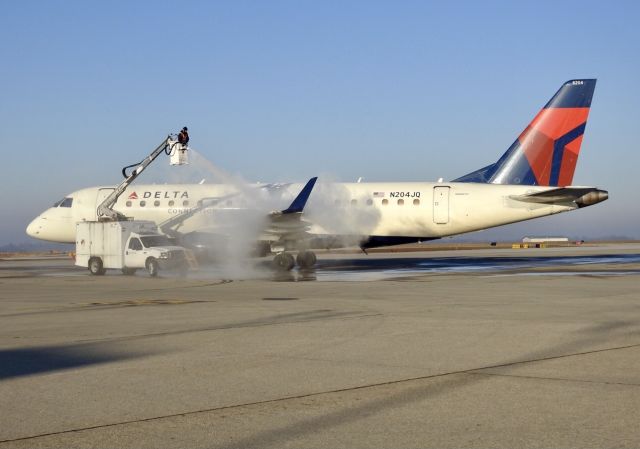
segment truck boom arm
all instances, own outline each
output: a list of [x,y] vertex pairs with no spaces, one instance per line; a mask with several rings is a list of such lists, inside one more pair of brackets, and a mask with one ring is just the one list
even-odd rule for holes
[[[184,147],[169,135],[165,140],[142,161],[140,163],[125,167],[123,170],[123,175],[125,178],[114,190],[97,208],[97,216],[99,221],[117,221],[126,220],[127,217],[112,209],[119,198],[133,181],[162,153],[171,154],[172,151],[183,151]],[[130,174],[126,175],[126,168],[135,167]],[[173,148],[178,145],[181,148]]]

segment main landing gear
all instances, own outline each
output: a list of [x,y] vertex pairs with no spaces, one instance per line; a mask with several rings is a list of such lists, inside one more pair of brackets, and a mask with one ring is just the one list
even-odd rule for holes
[[310,269],[317,263],[317,258],[314,252],[310,251],[300,251],[295,258],[289,253],[283,252],[279,253],[274,257],[273,264],[276,269],[283,271],[289,271],[294,268],[296,262],[301,269]]

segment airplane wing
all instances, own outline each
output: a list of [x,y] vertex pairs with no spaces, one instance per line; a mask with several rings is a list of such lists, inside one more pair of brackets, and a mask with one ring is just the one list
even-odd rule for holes
[[568,203],[574,203],[579,207],[585,207],[608,199],[608,192],[594,187],[560,187],[552,189],[523,195],[511,195],[510,198],[519,201],[532,203],[554,205],[552,204],[565,205]]
[[180,234],[178,230],[184,223],[186,220],[207,208],[215,206],[223,201],[225,201],[239,195],[239,193],[232,193],[234,194],[225,195],[221,197],[217,197],[203,198],[196,207],[191,208],[185,212],[177,215],[166,220],[158,225],[160,230],[165,234],[171,237],[176,237]]
[[[268,212],[257,240],[268,243],[274,251],[281,251],[295,245],[296,243],[309,238],[308,232],[311,224],[303,219],[303,211],[318,178],[313,176],[306,184],[290,205],[286,209]],[[203,198],[196,207],[191,208],[186,212],[169,219],[159,225],[160,230],[167,235],[180,239],[186,236],[179,231],[184,222],[206,208],[212,208],[233,197],[243,195],[239,192],[219,197]],[[224,227],[200,228],[195,234],[203,234],[224,236],[225,232]]]

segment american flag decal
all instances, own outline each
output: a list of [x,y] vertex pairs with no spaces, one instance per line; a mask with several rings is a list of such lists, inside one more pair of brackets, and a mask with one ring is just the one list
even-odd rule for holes
[[385,196],[385,193],[383,192],[373,192],[373,197],[377,198],[381,198]]

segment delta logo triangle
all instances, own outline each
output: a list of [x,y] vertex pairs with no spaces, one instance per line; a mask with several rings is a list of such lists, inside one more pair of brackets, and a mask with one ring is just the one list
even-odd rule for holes
[[128,199],[133,200],[137,200],[138,198],[138,196],[136,192],[135,191],[131,193],[128,197]]

